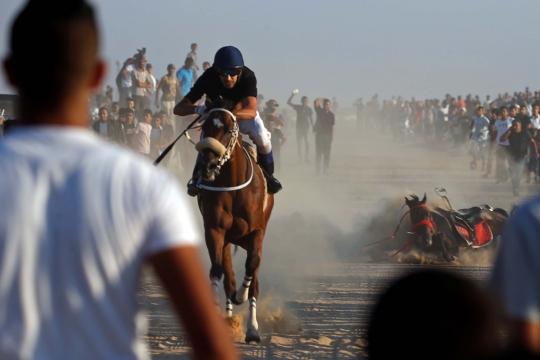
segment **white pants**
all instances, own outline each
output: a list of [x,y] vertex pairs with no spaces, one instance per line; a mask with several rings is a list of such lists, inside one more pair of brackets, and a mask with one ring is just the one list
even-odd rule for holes
[[249,120],[238,120],[239,129],[242,134],[246,134],[257,147],[257,152],[263,154],[267,154],[272,151],[271,138],[271,133],[266,129],[263,121],[257,111],[256,118]]
[[[173,112],[175,105],[175,101],[161,101],[161,109],[167,113],[167,119],[168,123],[172,125],[174,130],[176,127],[175,120],[175,116]],[[176,134],[176,132],[173,133]]]

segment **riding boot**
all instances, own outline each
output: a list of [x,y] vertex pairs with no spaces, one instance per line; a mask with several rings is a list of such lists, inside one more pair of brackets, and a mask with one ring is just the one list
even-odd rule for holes
[[199,170],[200,154],[198,154],[196,162],[193,171],[192,177],[189,181],[187,185],[187,191],[188,195],[194,197],[200,194],[200,190],[197,186],[200,177]]
[[281,190],[282,186],[280,182],[273,176],[274,170],[273,154],[272,151],[268,154],[264,154],[258,153],[258,163],[262,170],[265,177],[267,181],[267,190],[269,194],[275,194]]

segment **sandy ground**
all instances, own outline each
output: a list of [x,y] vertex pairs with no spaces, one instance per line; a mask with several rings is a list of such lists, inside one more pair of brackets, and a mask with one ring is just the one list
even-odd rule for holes
[[[362,263],[366,256],[359,251],[363,245],[390,235],[394,230],[397,211],[405,196],[413,192],[421,196],[425,191],[429,201],[438,200],[433,188],[445,187],[454,208],[467,207],[484,203],[510,210],[511,205],[523,201],[537,193],[539,186],[523,184],[520,198],[513,197],[509,183],[497,186],[494,180],[481,178],[479,170],[469,170],[470,157],[465,146],[456,150],[448,143],[398,142],[374,129],[358,135],[353,121],[338,117],[329,175],[316,177],[313,164],[314,140],[311,136],[311,164],[298,162],[294,130],[285,130],[289,141],[283,148],[281,174],[277,177],[284,183],[284,190],[276,196],[276,204],[265,240],[261,276],[261,296],[258,303],[260,329],[262,340],[260,345],[244,345],[241,336],[237,337],[238,348],[244,359],[342,359],[364,358],[366,344],[366,329],[371,307],[389,282],[405,273],[423,267],[418,265]],[[190,359],[188,345],[168,305],[166,296],[149,271],[145,271],[140,300],[149,317],[148,343],[154,359]],[[490,261],[473,261],[467,266],[444,265],[440,267],[483,282],[490,274]],[[245,253],[240,250],[234,261],[237,278],[242,278]],[[237,319],[245,331],[247,308],[246,304],[234,309]],[[208,263],[205,249],[201,249],[201,258]]]

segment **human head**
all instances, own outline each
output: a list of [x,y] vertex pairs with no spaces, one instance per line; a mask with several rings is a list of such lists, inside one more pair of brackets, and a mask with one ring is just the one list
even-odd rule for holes
[[324,99],[323,102],[323,106],[324,108],[327,112],[330,111],[331,105],[331,101],[328,99]]
[[484,115],[485,113],[485,108],[482,106],[478,106],[476,110],[477,115],[480,116]]
[[173,75],[175,71],[175,65],[173,64],[169,64],[167,67],[167,71],[169,75]]
[[519,133],[520,133],[522,129],[522,125],[520,121],[516,119],[515,118],[512,122],[512,125],[514,132]]
[[203,67],[203,71],[204,71],[208,70],[211,66],[209,62],[205,61],[202,66]]
[[147,63],[146,65],[146,69],[150,75],[151,73],[152,75],[153,67],[151,63]]
[[276,111],[279,106],[279,104],[273,99],[271,99],[266,102],[266,108],[270,111],[268,112],[272,112]]
[[142,54],[138,54],[140,55],[137,55],[137,65],[139,69],[144,69],[147,63],[146,56]]
[[158,128],[161,124],[161,117],[159,113],[156,113],[153,117],[151,121],[152,122],[152,126]]
[[185,68],[190,68],[192,67],[194,63],[193,58],[189,57],[188,56],[185,60],[184,65]]
[[[380,298],[373,312],[368,331],[368,352],[370,360],[408,358],[420,360],[437,358],[442,360],[479,358],[492,355],[500,351],[500,333],[502,319],[498,305],[489,292],[471,281],[446,272],[430,270],[410,274],[394,283]],[[410,346],[415,343],[419,346]]]
[[126,111],[126,120],[128,124],[132,124],[133,122],[134,117],[134,113],[133,109],[129,108],[127,108]]
[[308,100],[307,96],[302,96],[301,101],[302,106],[306,107],[308,104]]
[[508,108],[505,106],[503,106],[499,108],[501,118],[504,120],[507,120],[509,115]]
[[519,110],[520,115],[526,115],[527,113],[527,108],[525,106],[521,106]]
[[107,108],[103,107],[101,107],[98,112],[98,115],[101,122],[106,122],[108,119],[108,112]]
[[513,105],[509,107],[509,114],[511,117],[515,117],[517,112],[517,106],[515,105]]
[[[98,58],[99,38],[93,8],[83,0],[49,2],[30,0],[18,15],[13,24],[10,35],[9,52],[3,63],[8,82],[17,89],[20,96],[22,114],[38,111],[56,110],[76,98],[85,104],[89,91],[100,84],[105,72],[105,64]],[[34,68],[37,55],[41,67],[48,70],[42,72],[39,82],[28,75],[28,69]],[[29,29],[40,29],[35,31],[29,31]]]
[[134,109],[135,107],[135,103],[133,98],[129,97],[127,98],[126,99],[126,107],[130,109]]
[[244,64],[243,56],[237,48],[232,46],[226,46],[219,49],[216,53],[214,59],[213,68],[215,68],[218,73],[223,86],[228,89],[233,88],[241,75]]
[[118,113],[120,108],[120,106],[118,102],[113,102],[111,106],[111,111],[114,113]]
[[152,120],[152,111],[149,109],[144,109],[143,112],[143,118],[145,123],[150,123]]
[[198,45],[196,43],[192,43],[191,46],[191,51],[195,53],[196,53],[197,49],[198,49]]
[[127,112],[125,108],[120,108],[118,112],[118,120],[123,123],[126,123],[127,121]]
[[540,105],[536,104],[534,106],[533,104],[532,110],[533,116],[538,117],[538,116],[540,113]]
[[163,125],[167,124],[168,120],[168,117],[166,112],[164,111],[160,111],[159,114],[161,120],[161,124]]

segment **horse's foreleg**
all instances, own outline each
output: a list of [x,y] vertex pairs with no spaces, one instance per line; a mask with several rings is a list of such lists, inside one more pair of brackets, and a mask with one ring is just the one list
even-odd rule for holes
[[232,245],[228,244],[224,246],[222,259],[223,259],[224,284],[224,288],[227,300],[226,301],[226,316],[231,318],[233,305],[232,307],[231,295],[235,292],[236,286],[236,282],[233,269],[232,258],[230,248]]
[[447,241],[450,242],[450,240],[443,234],[445,233],[438,233],[437,235],[439,239],[441,247],[443,259],[449,262],[454,261],[455,257],[452,255],[450,253],[447,246]]
[[261,230],[254,238],[253,245],[249,248],[246,263],[246,278],[251,278],[248,294],[250,307],[249,316],[247,324],[246,341],[248,343],[253,341],[259,343],[260,341],[260,337],[258,331],[258,324],[256,316],[257,305],[257,301],[259,294],[259,290],[258,273],[262,256],[262,243],[264,232]]
[[224,236],[225,235],[214,229],[206,229],[205,234],[206,244],[208,249],[211,262],[210,277],[212,288],[215,298],[217,306],[219,310],[219,283],[223,275],[223,254],[224,240]]

